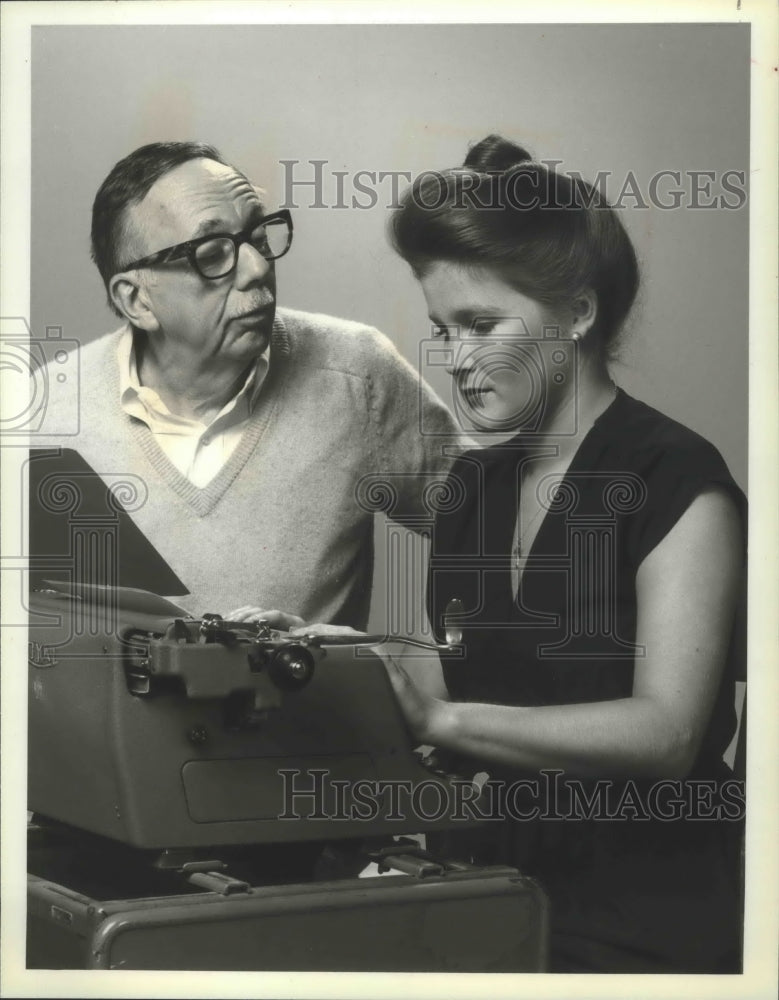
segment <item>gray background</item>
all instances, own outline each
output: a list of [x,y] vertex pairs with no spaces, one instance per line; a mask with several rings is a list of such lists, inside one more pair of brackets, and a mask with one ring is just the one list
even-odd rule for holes
[[[300,160],[295,176],[312,177],[311,159],[325,160],[325,202],[337,200],[332,171],[411,171],[461,164],[468,143],[496,130],[528,147],[537,158],[554,159],[589,178],[610,170],[607,192],[614,200],[631,170],[645,198],[651,177],[660,170],[749,171],[749,25],[523,25],[402,26],[34,27],[32,34],[32,139],[31,324],[37,337],[52,325],[84,343],[117,325],[87,251],[91,204],[99,184],[117,160],[149,140],[199,138],[213,143],[279,203],[285,199],[283,160]],[[747,487],[748,205],[738,211],[633,209],[628,198],[622,217],[639,251],[643,284],[614,376],[624,388],[705,435],[721,450],[741,486]],[[277,267],[280,304],[358,319],[380,327],[415,365],[429,328],[423,299],[405,264],[393,255],[385,236],[391,190],[387,181],[377,185],[379,205],[369,210],[309,207],[311,189],[298,189],[294,249]],[[449,390],[445,376],[423,370],[443,396]],[[383,600],[385,569],[378,560],[376,601]],[[347,177],[347,203],[354,191]]]
[[[587,177],[611,170],[608,192],[615,199],[631,170],[645,195],[649,180],[659,170],[748,171],[749,87],[749,25],[519,25],[357,26],[33,27],[32,120],[32,325],[36,336],[43,336],[47,325],[63,326],[63,335],[87,341],[116,325],[88,254],[89,211],[97,188],[114,163],[138,145],[154,140],[196,138],[210,141],[280,202],[284,197],[282,160],[299,159],[300,176],[311,177],[310,159],[328,160],[325,170],[422,171],[461,163],[468,143],[496,130],[526,145],[539,158],[557,159]],[[623,215],[643,265],[643,287],[615,376],[626,389],[704,434],[720,448],[740,484],[746,488],[748,205],[739,211],[631,209],[628,199]],[[420,339],[429,333],[423,300],[404,264],[393,256],[385,237],[389,182],[378,185],[380,204],[372,210],[299,208],[294,251],[277,267],[280,303],[367,321],[385,331],[411,361],[418,361]],[[300,189],[298,203],[308,205],[311,189]],[[325,200],[335,202],[335,183],[331,177]],[[431,377],[442,394],[447,383]]]

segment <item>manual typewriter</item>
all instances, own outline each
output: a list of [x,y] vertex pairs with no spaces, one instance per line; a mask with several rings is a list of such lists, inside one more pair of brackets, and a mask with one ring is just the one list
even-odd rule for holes
[[[80,582],[61,569],[80,542],[51,524],[51,510],[35,534],[45,551],[30,552],[28,754],[29,844],[28,963],[31,967],[270,970],[536,971],[544,967],[547,917],[543,892],[513,867],[473,865],[466,851],[442,854],[425,841],[456,828],[467,833],[476,826],[466,806],[473,786],[413,747],[382,662],[371,650],[381,636],[354,639],[279,631],[264,623],[229,622],[214,613],[193,618],[171,600],[136,586],[142,565],[169,594],[182,593],[179,582],[127,516],[119,511],[113,528],[125,575],[118,586]],[[74,453],[42,454],[31,461],[30,499],[53,474],[73,478]],[[105,489],[89,467],[91,487],[81,469],[79,491]],[[449,652],[462,640],[454,625],[446,637]]]

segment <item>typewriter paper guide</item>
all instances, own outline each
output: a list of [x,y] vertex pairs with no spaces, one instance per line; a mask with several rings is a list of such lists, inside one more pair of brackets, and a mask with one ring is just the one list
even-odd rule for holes
[[[122,498],[129,485],[120,476],[101,478],[78,452],[71,449],[31,449],[29,466],[29,555],[30,589],[39,589],[52,580],[133,588],[167,596],[185,596],[189,591],[122,506]],[[89,531],[99,534],[104,551],[111,551],[114,558],[97,569],[102,578],[93,579],[94,572],[84,564],[78,550],[77,536]],[[79,579],[79,573],[91,573],[89,579]]]

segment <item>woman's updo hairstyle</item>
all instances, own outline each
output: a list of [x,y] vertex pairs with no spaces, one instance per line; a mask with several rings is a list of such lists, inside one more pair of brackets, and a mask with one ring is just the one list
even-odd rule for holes
[[497,135],[489,135],[470,149],[462,168],[425,172],[415,180],[392,217],[391,236],[394,247],[419,277],[439,261],[498,269],[503,279],[527,297],[553,307],[569,303],[589,288],[597,295],[597,313],[592,331],[605,351],[613,342],[632,305],[638,286],[638,268],[633,246],[620,220],[596,188],[582,180],[533,161],[529,152]]

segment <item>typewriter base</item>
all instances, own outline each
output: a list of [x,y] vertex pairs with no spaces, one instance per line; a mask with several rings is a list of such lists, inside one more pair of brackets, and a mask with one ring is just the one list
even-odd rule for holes
[[[116,875],[109,879],[95,860],[94,846],[85,853],[37,835],[29,847],[27,968],[139,970],[537,972],[545,969],[548,932],[546,899],[537,885],[512,868],[456,866],[439,875],[394,874],[360,879],[348,873],[349,863],[340,862],[347,876],[318,881],[323,871],[334,872],[333,858],[325,867],[311,844],[276,856],[266,846],[258,850],[257,859],[279,878],[297,875],[298,881],[253,885],[235,878],[249,869],[230,863],[225,874],[204,874],[215,883],[211,892],[188,883],[182,872],[147,871],[147,878],[137,877],[145,865],[132,852],[121,848],[113,859]],[[370,859],[357,856],[354,871]],[[127,893],[128,880],[137,888]]]

